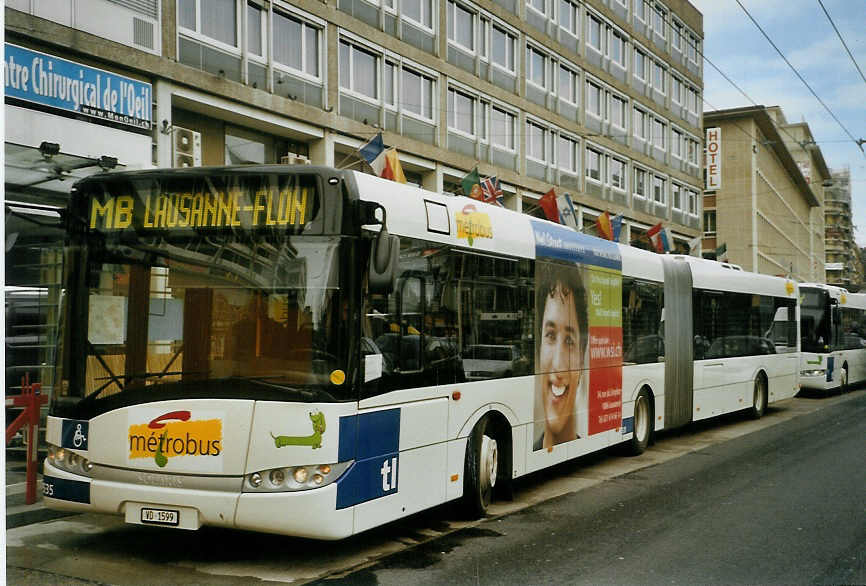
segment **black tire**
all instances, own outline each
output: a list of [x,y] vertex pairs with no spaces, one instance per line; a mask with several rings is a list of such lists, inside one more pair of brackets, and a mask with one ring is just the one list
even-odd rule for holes
[[483,517],[493,499],[493,493],[502,459],[499,454],[496,439],[486,434],[489,420],[485,417],[475,425],[468,439],[466,453],[464,471],[464,490],[462,508],[468,518],[475,519]]
[[651,440],[654,417],[654,408],[647,389],[641,389],[635,399],[634,406],[634,415],[633,424],[634,432],[632,438],[626,445],[626,450],[628,455],[636,456],[641,454],[645,451]]
[[753,400],[753,404],[749,411],[749,414],[752,419],[760,419],[765,413],[767,402],[767,385],[766,380],[762,375],[758,375],[755,380],[754,385]]

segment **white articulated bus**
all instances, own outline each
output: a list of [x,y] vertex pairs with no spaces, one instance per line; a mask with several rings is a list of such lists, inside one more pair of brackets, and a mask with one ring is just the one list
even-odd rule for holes
[[797,391],[799,324],[796,282],[747,273],[707,260],[651,253],[584,235],[566,227],[461,197],[445,196],[352,171],[313,167],[250,166],[115,173],[88,178],[76,185],[66,214],[69,242],[66,252],[62,338],[47,431],[49,452],[44,471],[45,501],[52,508],[124,515],[126,522],[192,529],[210,525],[335,540],[452,500],[462,499],[468,511],[482,515],[493,497],[508,495],[514,478],[618,443],[642,453],[655,431],[742,409],[760,417],[768,403],[790,397]]
[[824,391],[838,389],[844,392],[849,386],[866,381],[866,294],[849,293],[846,289],[830,285],[808,283],[800,285],[801,323],[801,366],[800,379],[802,388]]

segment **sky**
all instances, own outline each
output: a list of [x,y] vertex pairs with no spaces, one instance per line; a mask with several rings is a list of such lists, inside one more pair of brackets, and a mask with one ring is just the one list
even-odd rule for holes
[[[789,124],[806,121],[829,169],[849,166],[851,173],[853,222],[856,226],[855,237],[860,247],[866,247],[866,156],[784,61],[735,0],[689,0],[704,16],[704,111],[759,105],[780,106]],[[866,139],[866,83],[842,43],[818,0],[739,0],[746,9],[829,109],[855,139]],[[821,0],[862,72],[866,76],[866,0]],[[717,67],[754,101],[749,100],[717,71],[710,62]]]

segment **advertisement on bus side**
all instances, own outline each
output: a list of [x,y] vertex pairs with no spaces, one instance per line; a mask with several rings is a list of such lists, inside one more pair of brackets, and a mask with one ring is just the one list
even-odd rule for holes
[[565,227],[532,221],[536,250],[536,325],[535,330],[536,370],[533,451],[545,450],[552,451],[554,446],[619,428],[622,423],[622,265],[618,248],[614,243],[587,236]]

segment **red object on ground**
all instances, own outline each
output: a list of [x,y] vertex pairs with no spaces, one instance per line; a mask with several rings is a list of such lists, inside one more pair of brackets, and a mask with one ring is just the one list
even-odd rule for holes
[[25,503],[29,505],[36,503],[37,447],[41,405],[45,404],[49,399],[41,394],[41,383],[29,384],[29,373],[22,378],[22,394],[6,400],[6,406],[10,405],[24,408],[23,412],[6,428],[6,444],[8,444],[22,426],[27,426],[27,454]]

